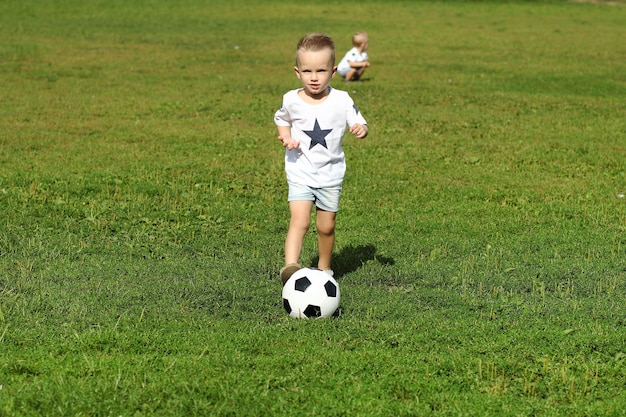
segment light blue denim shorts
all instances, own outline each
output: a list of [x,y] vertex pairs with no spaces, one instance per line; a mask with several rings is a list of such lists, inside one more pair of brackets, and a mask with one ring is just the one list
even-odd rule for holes
[[342,187],[341,185],[331,187],[315,188],[300,184],[297,184],[289,182],[288,201],[313,201],[317,208],[325,211],[334,212],[338,212],[339,208],[339,204]]

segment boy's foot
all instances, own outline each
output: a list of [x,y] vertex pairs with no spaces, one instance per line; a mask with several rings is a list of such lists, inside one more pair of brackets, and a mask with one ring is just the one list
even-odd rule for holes
[[297,263],[290,263],[283,267],[280,271],[280,275],[282,282],[283,287],[285,284],[292,275],[297,271],[303,268],[302,267],[301,265]]
[[321,270],[326,273],[332,277],[334,277],[334,271],[332,270]]

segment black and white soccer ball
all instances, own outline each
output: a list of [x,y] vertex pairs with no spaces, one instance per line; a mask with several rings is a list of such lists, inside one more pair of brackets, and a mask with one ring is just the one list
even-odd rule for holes
[[283,304],[285,309],[290,316],[294,318],[316,318],[332,316],[338,310],[340,299],[340,290],[337,281],[329,274],[321,270],[313,268],[303,268],[294,273],[285,284],[282,291]]

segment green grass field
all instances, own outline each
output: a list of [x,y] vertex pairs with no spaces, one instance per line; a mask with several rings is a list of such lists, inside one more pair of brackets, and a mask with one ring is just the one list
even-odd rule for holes
[[[626,2],[585,3],[561,1],[438,1],[290,2],[242,0],[30,1],[4,0],[0,5],[0,416],[619,416],[626,407],[626,48]],[[365,82],[347,84],[336,78],[332,86],[349,91],[370,124],[368,140],[345,139],[348,168],[338,221],[334,268],[342,290],[341,315],[335,319],[293,320],[283,311],[279,273],[288,219],[282,152],[272,119],[284,92],[300,85],[293,72],[295,42],[307,31],[323,31],[334,37],[340,56],[350,47],[350,35],[359,29],[369,32],[371,65]],[[308,265],[317,256],[313,229],[306,239],[302,262]]]

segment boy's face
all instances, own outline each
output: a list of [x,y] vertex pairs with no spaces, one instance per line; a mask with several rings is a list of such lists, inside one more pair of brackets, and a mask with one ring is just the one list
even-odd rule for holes
[[323,49],[318,51],[313,51],[307,50],[303,51],[299,51],[298,55],[297,64],[294,68],[296,75],[302,82],[306,94],[313,98],[320,98],[324,96],[328,93],[328,86],[331,79],[336,75],[336,66],[333,65],[332,58],[332,52],[328,49]]

